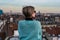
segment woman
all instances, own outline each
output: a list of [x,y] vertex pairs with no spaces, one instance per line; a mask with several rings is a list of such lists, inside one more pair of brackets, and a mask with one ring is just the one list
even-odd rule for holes
[[22,11],[25,17],[25,20],[20,20],[18,23],[18,28],[19,36],[20,40],[42,40],[42,32],[41,23],[38,21],[32,19],[35,18],[35,8],[32,6],[27,6],[23,8]]

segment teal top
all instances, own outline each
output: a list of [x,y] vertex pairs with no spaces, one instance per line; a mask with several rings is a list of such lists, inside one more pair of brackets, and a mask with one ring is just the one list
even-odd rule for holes
[[39,21],[33,20],[22,20],[18,22],[18,28],[19,36],[20,40],[42,40],[42,30],[41,23]]

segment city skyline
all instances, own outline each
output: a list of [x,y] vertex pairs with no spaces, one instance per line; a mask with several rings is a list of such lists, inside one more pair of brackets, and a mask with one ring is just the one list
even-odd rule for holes
[[0,9],[4,10],[4,12],[9,12],[11,10],[14,12],[20,12],[21,11],[23,6],[25,6],[30,5],[35,7],[36,9],[36,11],[40,11],[44,13],[47,12],[45,13],[50,12],[51,12],[55,13],[53,12],[60,13],[60,0],[0,0]]

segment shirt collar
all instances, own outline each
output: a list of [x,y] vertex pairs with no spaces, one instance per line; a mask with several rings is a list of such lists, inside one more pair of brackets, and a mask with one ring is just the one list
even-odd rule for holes
[[34,20],[31,18],[25,18],[25,20]]

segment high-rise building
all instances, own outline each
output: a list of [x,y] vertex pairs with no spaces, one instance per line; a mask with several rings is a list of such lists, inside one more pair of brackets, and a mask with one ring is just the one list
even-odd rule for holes
[[0,9],[0,15],[3,14],[3,10]]

